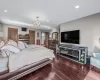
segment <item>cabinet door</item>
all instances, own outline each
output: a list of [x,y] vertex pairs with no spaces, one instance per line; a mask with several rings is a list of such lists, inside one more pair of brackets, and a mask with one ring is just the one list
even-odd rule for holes
[[31,44],[35,44],[35,31],[29,30],[29,43]]
[[8,41],[10,39],[16,41],[18,41],[18,29],[14,28],[8,28]]

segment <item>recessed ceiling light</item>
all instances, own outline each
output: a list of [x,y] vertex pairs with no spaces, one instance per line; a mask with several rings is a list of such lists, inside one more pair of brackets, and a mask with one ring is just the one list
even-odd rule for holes
[[51,20],[46,20],[48,22]]
[[76,5],[75,8],[76,9],[80,8],[80,6],[78,5]]
[[52,20],[46,20],[46,22],[52,22]]
[[4,12],[8,12],[5,8]]

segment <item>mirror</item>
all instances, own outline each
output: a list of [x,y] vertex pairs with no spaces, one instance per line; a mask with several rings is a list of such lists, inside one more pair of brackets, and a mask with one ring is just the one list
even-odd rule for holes
[[53,32],[52,35],[52,39],[54,40],[58,40],[58,32]]

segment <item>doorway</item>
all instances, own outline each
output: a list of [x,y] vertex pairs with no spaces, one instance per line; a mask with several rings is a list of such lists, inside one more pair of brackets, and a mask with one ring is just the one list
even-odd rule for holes
[[47,46],[48,46],[49,36],[49,32],[42,32],[42,42],[41,40],[42,45]]
[[29,30],[29,43],[31,44],[35,44],[35,31]]
[[18,41],[18,29],[14,28],[8,28],[8,41],[10,39],[16,41]]

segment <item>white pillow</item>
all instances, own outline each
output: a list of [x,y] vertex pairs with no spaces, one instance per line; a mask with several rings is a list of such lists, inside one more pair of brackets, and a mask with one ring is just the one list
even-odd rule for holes
[[1,50],[0,48],[0,60],[2,58],[6,58],[7,56],[6,52],[4,51],[6,50]]
[[25,43],[24,42],[25,48],[28,48],[28,45]]
[[0,48],[4,46],[5,44],[4,40],[3,42],[2,40],[0,43]]
[[17,47],[18,47],[17,41],[16,43],[14,40],[9,40],[6,45],[10,45],[9,44],[14,46]]
[[20,41],[18,41],[18,48],[22,50],[25,49],[25,45],[24,42]]
[[12,45],[5,45],[5,46],[0,49],[8,50],[15,53],[19,53],[20,51],[21,50],[16,47]]

